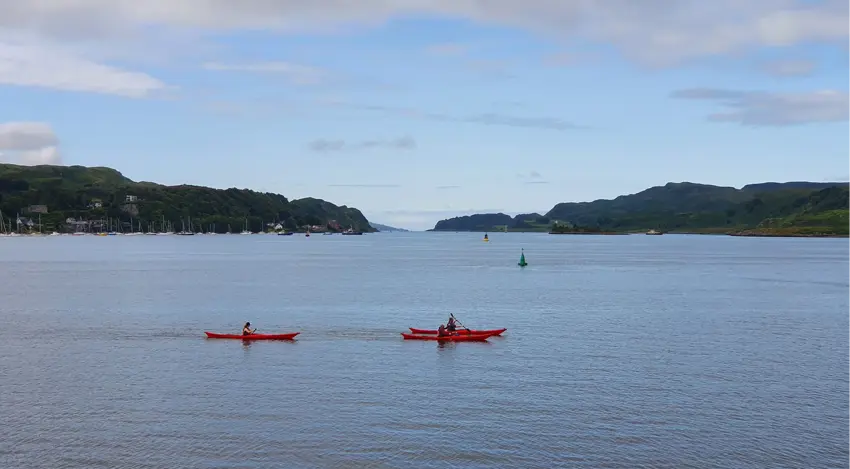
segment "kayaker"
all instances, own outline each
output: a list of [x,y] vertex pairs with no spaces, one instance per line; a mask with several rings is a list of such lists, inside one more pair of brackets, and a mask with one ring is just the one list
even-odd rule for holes
[[447,331],[446,328],[446,326],[441,324],[438,329],[437,334],[438,337],[450,335]]
[[451,315],[447,323],[446,328],[449,332],[454,332],[456,329],[455,319]]
[[256,329],[251,330],[250,326],[251,326],[250,322],[246,322],[244,326],[243,325],[242,335],[250,335],[254,333]]

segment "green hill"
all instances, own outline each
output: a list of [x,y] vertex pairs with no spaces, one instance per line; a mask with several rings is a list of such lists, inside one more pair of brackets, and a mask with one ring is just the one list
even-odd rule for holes
[[0,210],[5,217],[22,216],[34,218],[40,216],[45,230],[70,230],[69,218],[87,221],[105,219],[120,221],[127,230],[131,219],[136,230],[141,225],[146,232],[153,223],[161,231],[163,221],[171,223],[177,231],[190,221],[196,230],[202,227],[206,232],[212,225],[217,232],[240,231],[247,225],[250,231],[263,231],[268,223],[280,223],[290,230],[303,230],[309,225],[326,225],[334,220],[342,230],[349,227],[363,231],[375,231],[359,210],[312,198],[289,200],[281,195],[234,188],[224,190],[190,185],[166,186],[148,182],[134,182],[112,168],[72,166],[26,166],[0,164]]
[[[557,222],[557,231],[580,232],[638,232],[652,229],[667,232],[722,233],[753,235],[848,235],[848,183],[820,183],[800,182],[752,184],[740,189],[684,182],[655,187],[635,194],[621,196],[614,199],[575,203],[559,203],[535,223],[519,223],[512,218],[509,227],[516,231],[541,231],[541,222],[545,222],[551,230]],[[490,231],[507,224],[505,214],[482,214],[439,221],[433,230],[472,231]],[[499,222],[486,226],[490,220]],[[569,225],[576,229],[564,229]]]
[[525,232],[536,231],[547,232],[550,224],[549,219],[537,213],[520,214],[513,217],[503,213],[497,213],[495,214],[478,214],[453,218],[439,221],[431,231],[478,231],[482,232],[495,231],[520,231]]

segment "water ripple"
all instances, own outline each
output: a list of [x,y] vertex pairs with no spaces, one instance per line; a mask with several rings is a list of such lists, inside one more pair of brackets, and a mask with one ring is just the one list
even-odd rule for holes
[[[848,466],[848,251],[844,240],[762,240],[688,236],[576,238],[493,233],[489,244],[466,234],[418,234],[278,240],[260,237],[82,239],[61,237],[38,243],[10,239],[0,243],[0,257],[8,261],[0,272],[0,411],[4,417],[0,441],[0,465],[3,469],[128,468],[313,468],[317,467],[416,468],[835,468]],[[437,327],[451,312],[475,328],[508,327],[508,333],[482,344],[403,341],[399,333],[412,327]],[[301,331],[296,342],[249,342],[205,339],[203,331],[238,331],[248,319],[263,331]],[[522,271],[514,266],[521,247],[532,265]]]

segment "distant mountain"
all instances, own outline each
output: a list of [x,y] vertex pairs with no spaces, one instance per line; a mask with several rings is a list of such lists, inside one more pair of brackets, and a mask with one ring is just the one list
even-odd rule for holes
[[394,227],[377,223],[369,222],[372,227],[380,232],[408,232],[409,230]]
[[229,226],[236,233],[246,228],[252,231],[263,231],[268,223],[279,222],[292,231],[304,230],[311,225],[330,225],[370,232],[374,230],[360,210],[312,198],[289,200],[282,195],[234,188],[224,190],[190,185],[166,186],[148,182],[134,182],[112,168],[73,166],[23,166],[0,163],[0,211],[8,217],[20,214],[32,218],[40,217],[46,230],[71,230],[70,222],[74,222],[77,229],[108,219],[116,229],[130,229],[130,220],[137,231],[140,225],[145,232],[152,227],[160,231],[164,223],[173,225],[174,229],[206,230],[214,226],[215,231],[226,232]]
[[783,183],[771,182],[752,184],[744,186],[741,190],[748,192],[763,192],[790,189],[801,189],[812,190],[823,189],[836,186],[848,186],[848,182],[826,182],[820,183],[799,181],[797,182],[787,182]]
[[761,232],[793,234],[848,234],[848,223],[841,221],[847,219],[848,201],[848,182],[827,183],[800,182],[751,184],[740,189],[735,188],[683,182],[654,187],[635,194],[621,196],[614,199],[589,202],[557,204],[543,216],[533,214],[510,217],[504,214],[481,214],[442,220],[436,224],[434,231],[495,231],[507,225],[510,231],[548,231],[556,222],[561,229],[565,226],[591,228],[607,232],[644,231],[651,229],[666,231],[691,232],[738,232],[754,234]]

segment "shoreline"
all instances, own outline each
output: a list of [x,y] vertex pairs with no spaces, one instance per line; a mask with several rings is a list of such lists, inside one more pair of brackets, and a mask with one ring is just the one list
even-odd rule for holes
[[[79,232],[70,233],[66,232],[54,232],[52,233],[14,233],[12,234],[0,233],[0,238],[17,238],[70,236],[77,237],[103,237],[126,236],[179,236],[183,237],[188,236],[226,236],[249,235],[262,236],[260,235],[275,236],[280,234],[271,232],[257,232],[243,233],[239,232],[223,233],[212,233],[208,232],[204,233],[199,232],[195,233],[165,232],[141,232],[119,233],[101,233]],[[347,234],[340,232],[332,232],[333,235],[357,235],[368,234],[365,232],[361,233]],[[306,235],[306,232],[293,232],[281,236],[302,235]],[[318,236],[328,232],[311,232],[311,234]]]
[[850,238],[850,235],[846,234],[820,234],[798,233],[753,233],[746,232],[742,233],[727,233],[728,236],[739,237],[753,237],[776,238]]
[[632,233],[624,232],[548,232],[548,234],[553,235],[629,235]]
[[[808,233],[781,233],[759,232],[739,232],[717,231],[672,231],[668,232],[663,232],[662,235],[690,235],[713,236],[753,237],[776,238],[850,238],[849,234],[827,233],[820,234]],[[603,235],[607,236],[614,235],[638,235],[659,236],[661,235],[649,235],[644,231],[604,232],[551,232],[532,230],[525,231],[513,230],[507,233],[522,233],[560,235]],[[506,233],[502,231],[467,231],[445,230],[426,230],[423,232],[444,233],[490,233],[495,234]]]

